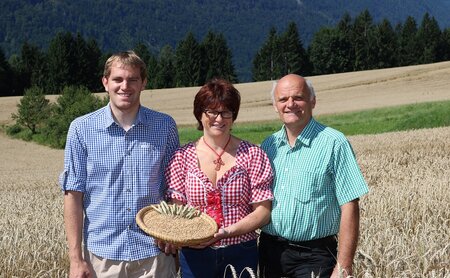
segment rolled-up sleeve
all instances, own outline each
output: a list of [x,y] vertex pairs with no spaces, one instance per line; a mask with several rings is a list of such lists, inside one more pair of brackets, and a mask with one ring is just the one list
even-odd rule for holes
[[77,131],[77,123],[73,122],[70,126],[67,137],[65,152],[64,165],[64,169],[59,177],[59,183],[62,191],[66,191],[70,190],[84,192],[86,187],[87,167],[87,153],[85,145],[82,139]]

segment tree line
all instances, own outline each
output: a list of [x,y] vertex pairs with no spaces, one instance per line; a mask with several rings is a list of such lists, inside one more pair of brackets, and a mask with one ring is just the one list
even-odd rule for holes
[[[270,29],[266,40],[253,58],[252,73],[252,81],[275,80],[288,73],[298,73],[306,76],[421,64],[450,60],[450,27],[442,31],[434,17],[425,14],[419,27],[413,17],[408,17],[404,23],[399,23],[394,28],[387,19],[375,24],[369,12],[365,10],[353,19],[346,13],[335,27],[324,27],[315,33],[308,48],[304,48],[297,26],[294,22],[289,23],[285,31],[279,34],[275,28]],[[100,80],[104,63],[111,53],[102,53],[94,39],[85,39],[78,33],[60,32],[52,39],[46,52],[26,42],[22,46],[20,54],[11,56],[8,61],[0,48],[0,96],[15,95],[22,95],[27,88],[36,87],[43,89],[46,94],[59,94],[67,86],[83,86],[94,92],[103,91]],[[236,83],[238,80],[232,60],[232,53],[223,34],[209,31],[200,43],[191,31],[173,48],[169,45],[164,46],[158,53],[152,53],[144,43],[139,43],[133,48],[148,65],[148,81],[147,89],[200,86],[213,77],[222,77]]]
[[376,69],[412,65],[432,63],[450,60],[450,28],[441,31],[437,21],[426,12],[419,27],[413,17],[407,17],[404,23],[400,23],[393,27],[389,21],[384,19],[379,24],[375,24],[369,12],[365,10],[352,20],[350,14],[345,14],[335,27],[324,27],[315,33],[308,48],[304,48],[298,34],[294,23],[290,24],[285,32],[278,35],[276,30],[272,27],[266,41],[257,53],[253,61],[253,80],[257,81],[277,79],[288,73],[295,73],[307,76]]
[[[33,45],[25,42],[22,47],[19,55],[13,55],[8,62],[0,48],[0,96],[17,95],[22,95],[27,88],[37,87],[42,89],[47,94],[60,94],[66,86],[82,86],[93,92],[103,91],[101,80],[103,73],[104,63],[111,53],[102,53],[94,39],[86,40],[78,33],[74,35],[69,32],[60,32],[52,39],[46,52]],[[148,80],[146,89],[197,86],[214,77],[222,77],[234,82],[238,82],[232,62],[231,52],[223,35],[209,31],[201,42],[197,41],[192,32],[188,33],[184,40],[180,41],[175,49],[168,45],[163,47],[158,55],[152,54],[145,44],[139,42],[133,49],[147,64]]]
[[[435,20],[426,13],[419,27],[411,16],[403,23],[393,27],[386,19],[375,25],[368,11],[364,11],[353,20],[347,13],[336,26],[323,28],[316,33],[309,47],[305,49],[300,38],[296,24],[291,22],[283,33],[278,34],[275,28],[270,29],[267,39],[253,58],[253,81],[276,80],[287,73],[297,73],[305,76],[438,62],[450,59],[450,28],[442,31]],[[103,90],[100,81],[105,61],[112,54],[100,52],[95,40],[85,40],[79,34],[73,35],[67,32],[58,34],[51,42],[46,53],[34,46],[24,42],[20,55],[14,56],[8,62],[0,50],[0,92],[13,92],[23,94],[16,113],[12,115],[16,123],[6,129],[8,134],[22,139],[35,141],[58,148],[64,148],[68,127],[73,119],[106,105],[108,101],[107,97],[102,99],[92,94]],[[200,43],[191,32],[177,44],[175,50],[168,46],[163,47],[158,55],[151,53],[144,43],[140,43],[133,48],[148,65],[148,88],[160,88],[198,86],[213,77],[222,77],[238,83],[231,60],[232,54],[223,35],[209,32]],[[49,94],[60,94],[55,103],[51,103],[45,98]]]

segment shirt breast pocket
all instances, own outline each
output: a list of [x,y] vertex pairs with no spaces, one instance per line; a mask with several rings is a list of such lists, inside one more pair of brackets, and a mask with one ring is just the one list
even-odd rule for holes
[[157,168],[161,165],[162,153],[162,148],[163,147],[152,144],[146,143],[141,143],[136,150],[135,154],[137,157],[138,164],[137,165],[138,169],[142,171],[147,171],[151,170],[153,171],[157,166]]
[[315,198],[319,197],[321,192],[325,186],[327,177],[326,174],[321,173],[309,172],[302,171],[297,173],[297,175],[295,178],[295,184],[292,196],[296,202],[299,202],[304,204],[312,202]]

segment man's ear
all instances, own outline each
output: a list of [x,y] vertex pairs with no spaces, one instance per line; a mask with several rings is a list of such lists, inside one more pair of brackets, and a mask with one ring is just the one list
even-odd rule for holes
[[275,104],[275,102],[273,102],[272,105],[274,109],[274,111],[278,113],[279,112]]
[[102,78],[102,83],[106,92],[108,92],[108,77],[107,79],[104,75]]
[[147,78],[143,80],[141,91],[145,90],[147,83]]
[[315,95],[311,101],[311,104],[312,108],[315,108],[316,102],[316,97]]

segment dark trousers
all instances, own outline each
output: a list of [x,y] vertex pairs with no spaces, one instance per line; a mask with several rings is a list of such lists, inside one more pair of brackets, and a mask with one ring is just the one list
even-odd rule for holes
[[[256,274],[257,265],[258,261],[257,246],[256,240],[251,240],[249,241],[232,245],[222,248],[214,249],[209,247],[202,249],[196,249],[185,247],[182,248],[180,254],[180,264],[182,276],[184,278],[229,278],[233,277],[232,272],[227,265],[233,266],[236,271],[238,276],[244,278],[249,278],[250,274],[246,271],[242,271],[247,267],[251,268]],[[242,272],[242,276],[238,275]]]
[[273,236],[265,233],[261,233],[259,244],[259,272],[261,278],[300,277],[310,278],[313,277],[330,277],[336,264],[337,252],[337,243],[335,235],[324,238],[310,241],[300,242],[292,242],[282,238]]

